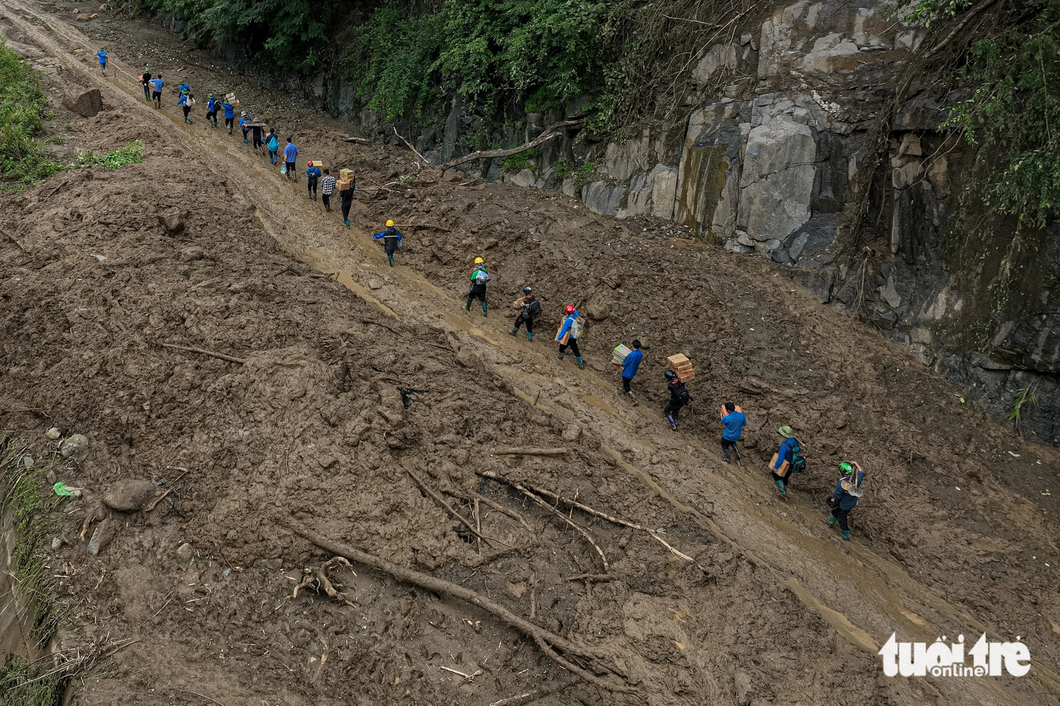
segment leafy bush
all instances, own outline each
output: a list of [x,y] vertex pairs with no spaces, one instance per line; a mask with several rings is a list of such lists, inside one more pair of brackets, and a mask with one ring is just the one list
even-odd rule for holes
[[102,167],[114,170],[128,164],[142,163],[142,151],[144,146],[142,141],[138,140],[121,148],[109,152],[105,155],[95,155],[92,151],[79,152],[74,161],[67,166],[68,169],[80,169]]
[[524,169],[529,169],[536,172],[536,166],[535,161],[538,155],[536,149],[531,149],[506,157],[503,162],[502,167],[504,173],[511,173],[520,171]]
[[42,90],[40,80],[30,65],[6,45],[0,44],[0,180],[28,183],[48,178],[60,169],[60,165],[52,161],[39,138],[44,135],[43,121],[49,114],[47,109],[48,101]]

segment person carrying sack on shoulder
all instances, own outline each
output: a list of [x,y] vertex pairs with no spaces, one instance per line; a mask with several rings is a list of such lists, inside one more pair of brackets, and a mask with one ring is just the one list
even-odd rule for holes
[[470,311],[471,305],[474,299],[480,299],[484,317],[487,316],[488,308],[486,297],[486,286],[490,279],[483,257],[476,257],[474,261],[475,267],[470,276],[471,287],[467,298],[466,307],[466,311]]
[[522,324],[526,323],[527,337],[528,341],[532,343],[533,337],[533,323],[536,318],[541,312],[541,306],[532,293],[531,287],[527,286],[521,290],[524,296],[514,302],[513,308],[519,312],[512,328],[509,333],[513,335],[517,334]]
[[770,469],[772,477],[781,495],[786,497],[787,487],[792,474],[802,472],[805,468],[805,460],[801,455],[801,443],[795,437],[793,429],[789,426],[781,426],[778,430],[779,434],[783,436],[784,440],[770,462]]
[[856,462],[841,462],[839,466],[842,475],[836,484],[832,497],[828,499],[831,512],[827,520],[828,526],[834,526],[837,522],[841,530],[843,540],[849,541],[851,533],[848,524],[848,515],[858,503],[859,498],[863,495],[862,485],[865,477],[865,473],[860,465]]
[[577,340],[584,325],[579,313],[573,305],[566,305],[565,310],[565,317],[556,335],[556,340],[559,344],[557,359],[562,360],[569,346],[576,358],[579,369],[585,369],[585,364],[579,349]]

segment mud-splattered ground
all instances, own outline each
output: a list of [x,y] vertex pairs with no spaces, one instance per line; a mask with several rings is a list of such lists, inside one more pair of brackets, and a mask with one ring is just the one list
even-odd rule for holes
[[[676,237],[671,224],[603,219],[560,195],[418,171],[408,151],[343,142],[350,129],[222,69],[159,29],[103,16],[75,27],[37,3],[21,0],[0,7],[0,29],[44,69],[49,92],[100,86],[107,108],[88,120],[58,108],[52,122],[63,155],[77,148],[103,152],[141,138],[146,161],[114,171],[72,171],[4,199],[0,214],[1,424],[34,441],[39,455],[55,450],[43,435],[52,424],[92,440],[60,479],[100,496],[122,478],[146,478],[170,493],[151,512],[101,512],[92,497],[72,502],[53,567],[75,616],[61,636],[68,647],[103,638],[139,638],[73,687],[76,704],[257,704],[489,703],[573,678],[529,639],[478,608],[358,566],[331,570],[352,606],[308,589],[291,598],[304,570],[330,558],[289,531],[292,524],[476,591],[544,629],[601,653],[601,677],[636,691],[610,694],[579,679],[537,703],[784,704],[1051,703],[1057,701],[1060,616],[1057,583],[1057,453],[1025,444],[904,353],[797,287],[789,270]],[[166,76],[187,78],[199,94],[235,89],[244,104],[295,136],[304,157],[359,170],[351,230],[232,135],[179,121],[173,93],[159,112],[144,104],[135,77],[145,60]],[[896,630],[901,639],[932,641],[943,634],[1023,638],[1036,662],[1025,678],[900,680],[884,678],[875,651]],[[826,527],[824,502],[841,459],[858,459],[869,473],[866,497],[852,515],[854,542],[846,543]],[[586,529],[606,559],[555,513],[481,474],[490,472],[544,489],[655,531],[690,563],[648,534],[561,505],[560,513]],[[680,350],[696,362],[695,401],[673,434],[662,419],[664,357]],[[811,465],[782,501],[764,469],[785,423],[802,437]],[[556,359],[551,337],[566,302],[593,314],[581,342],[589,369]],[[742,466],[721,463],[716,409],[731,399],[749,415]],[[539,293],[545,311],[534,342],[508,335],[510,303],[526,283]],[[646,344],[645,361],[634,383],[639,405],[623,397],[608,351],[636,336]],[[465,281],[476,254],[491,265],[490,316],[464,312]],[[390,216],[408,238],[393,270],[369,236]],[[113,518],[114,538],[98,557],[87,556],[80,528],[96,515]],[[478,505],[482,544],[418,487],[413,475],[469,518]],[[112,53],[110,77],[100,81],[91,55],[102,38]],[[499,454],[509,448],[567,449],[561,456]],[[164,343],[221,353],[240,362],[164,347]],[[482,674],[469,682],[441,667]]]

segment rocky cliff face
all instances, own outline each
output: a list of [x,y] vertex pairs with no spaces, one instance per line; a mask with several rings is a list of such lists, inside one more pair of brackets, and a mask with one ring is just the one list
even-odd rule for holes
[[[922,93],[895,107],[888,138],[889,179],[874,185],[876,195],[869,225],[860,232],[841,232],[841,216],[848,208],[878,115],[893,98],[895,81],[926,35],[922,29],[897,23],[880,0],[855,5],[804,1],[776,8],[760,25],[729,41],[702,48],[684,77],[690,89],[680,114],[642,128],[632,139],[605,143],[575,129],[538,149],[529,168],[506,172],[501,159],[465,164],[459,168],[475,176],[566,193],[597,213],[622,218],[649,216],[679,223],[730,252],[765,257],[797,269],[799,280],[828,304],[849,307],[919,359],[968,389],[967,397],[997,414],[1008,414],[1026,389],[1035,393],[1037,404],[1022,407],[1023,431],[1043,443],[1060,444],[1060,389],[1054,379],[1060,368],[1060,331],[1055,304],[1060,255],[1056,233],[1020,231],[1013,223],[985,221],[973,232],[958,225],[976,216],[966,203],[963,222],[955,217],[961,174],[970,160],[955,136],[941,129],[945,105]],[[435,163],[471,150],[460,143],[475,121],[457,96],[447,112],[429,117],[423,125],[397,125]],[[313,86],[293,82],[286,86],[385,141],[397,142],[390,127],[360,105],[350,84],[321,77]],[[508,122],[489,141],[513,146],[533,138],[553,123],[582,113],[574,104],[566,112],[530,113],[513,106]]]

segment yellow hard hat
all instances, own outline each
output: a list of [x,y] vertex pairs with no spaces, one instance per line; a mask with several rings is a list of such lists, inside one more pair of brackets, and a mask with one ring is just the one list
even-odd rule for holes
[[481,257],[476,257],[474,261],[474,264],[483,264],[485,260]]
[[392,219],[388,219],[385,224],[388,227],[396,225]]

